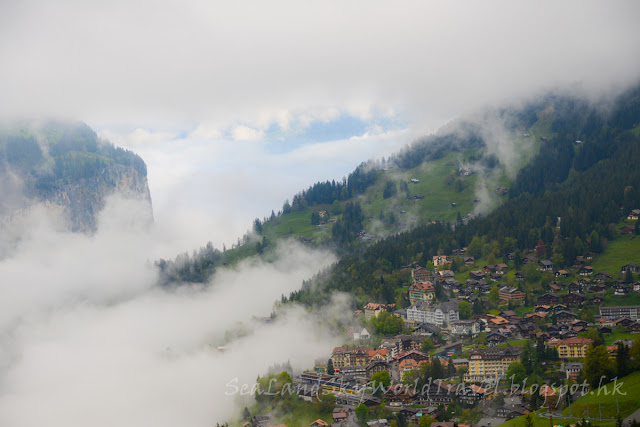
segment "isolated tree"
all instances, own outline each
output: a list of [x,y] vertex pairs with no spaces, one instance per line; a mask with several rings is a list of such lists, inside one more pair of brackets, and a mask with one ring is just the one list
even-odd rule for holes
[[525,418],[524,427],[534,427],[534,422],[532,417],[530,413],[528,414],[527,414]]
[[327,373],[330,375],[334,375],[335,372],[333,364],[332,359],[329,359],[327,366]]
[[249,420],[251,417],[250,411],[249,411],[248,407],[245,407],[243,411],[243,419],[245,420]]
[[320,216],[318,212],[314,211],[311,215],[311,221],[312,225],[318,225],[320,222]]
[[256,218],[254,221],[254,230],[257,234],[261,234],[263,230],[262,224],[259,218]]
[[624,281],[624,282],[628,284],[633,282],[634,281],[632,272],[630,268],[627,268],[625,272]]

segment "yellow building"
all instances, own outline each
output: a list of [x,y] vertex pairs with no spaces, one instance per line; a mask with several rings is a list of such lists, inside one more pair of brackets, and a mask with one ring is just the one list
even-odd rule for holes
[[431,281],[426,281],[424,282],[419,282],[412,284],[409,288],[409,300],[412,305],[419,301],[424,301],[431,302],[435,297],[435,289]]
[[562,359],[567,359],[584,358],[588,349],[593,343],[592,339],[582,338],[571,338],[563,340],[550,340],[546,343],[547,347],[554,347],[557,349],[559,357]]
[[370,352],[373,352],[374,348],[365,346],[353,347],[343,346],[345,347],[338,347],[334,348],[331,358],[334,370],[339,371],[342,367],[363,366],[369,362],[370,356]]
[[518,361],[521,350],[519,347],[508,346],[505,348],[493,348],[483,349],[477,348],[470,351],[468,366],[468,371],[464,377],[464,381],[482,381],[500,379],[505,378],[507,370],[512,363]]

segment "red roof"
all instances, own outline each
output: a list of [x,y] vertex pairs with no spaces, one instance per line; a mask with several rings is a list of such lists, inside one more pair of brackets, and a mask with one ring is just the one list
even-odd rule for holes
[[432,283],[433,282],[427,281],[423,282],[417,282],[411,285],[410,289],[424,290],[428,291],[430,290],[434,290],[434,287]]

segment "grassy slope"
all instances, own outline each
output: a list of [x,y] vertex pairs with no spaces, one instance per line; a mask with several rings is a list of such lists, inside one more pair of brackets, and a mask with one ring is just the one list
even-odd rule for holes
[[[640,372],[636,372],[621,379],[622,386],[619,389],[621,394],[617,394],[618,403],[622,420],[640,407]],[[589,404],[589,413],[590,417],[600,417],[600,407],[602,410],[602,418],[616,418],[618,414],[616,403],[616,396],[611,394],[614,388],[613,383],[609,385],[602,387],[588,396]],[[559,425],[566,426],[574,424],[583,418],[587,418],[586,404],[587,398],[583,396],[574,402],[571,407],[563,410],[563,415],[577,417],[572,419],[554,419],[554,425]],[[500,425],[500,427],[521,427],[525,425],[525,420],[526,416],[520,416]],[[533,417],[535,427],[548,427],[551,421],[547,418],[539,417],[536,412]],[[594,420],[593,423],[601,427],[613,427],[616,421],[604,421]]]
[[[640,407],[640,372],[636,372],[618,381],[623,385],[619,388],[620,392],[617,396],[620,414],[623,419],[632,413]],[[602,387],[588,396],[590,415],[599,417],[599,404],[602,411],[602,418],[613,418],[617,417],[616,396],[612,395],[614,388],[613,383],[606,386]],[[583,396],[571,405],[571,413],[573,416],[586,417],[586,403],[587,399]],[[569,407],[563,411],[564,416],[569,416]]]
[[[548,418],[544,418],[537,415],[538,412],[546,412],[544,411],[539,411],[533,414],[533,423],[534,427],[550,427],[550,421]],[[500,425],[500,427],[523,427],[525,424],[525,420],[526,416],[521,416],[508,421]],[[554,418],[553,423],[554,426],[568,426],[581,421],[581,418],[569,419],[558,419]],[[613,427],[616,425],[615,421],[598,421],[595,423],[599,427]]]
[[614,276],[620,273],[622,266],[631,263],[640,264],[640,236],[622,236],[617,239],[609,243],[604,253],[596,258],[591,265],[595,271],[606,271]]
[[[366,216],[374,219],[365,222],[365,227],[368,233],[378,236],[383,236],[430,220],[455,221],[458,211],[463,216],[472,212],[476,206],[477,191],[486,187],[484,209],[489,210],[499,205],[508,196],[500,196],[494,191],[497,186],[509,187],[511,178],[538,152],[540,145],[540,136],[551,136],[551,115],[544,112],[539,114],[539,120],[528,130],[522,133],[529,133],[531,137],[525,137],[520,133],[509,136],[514,149],[507,168],[503,166],[489,175],[475,173],[469,176],[457,176],[464,184],[464,190],[457,192],[454,184],[446,185],[445,178],[452,170],[457,171],[460,164],[467,163],[470,156],[481,154],[475,150],[469,150],[458,152],[448,151],[442,158],[422,164],[412,169],[402,170],[395,168],[385,171],[381,171],[376,183],[354,199],[359,200]],[[272,222],[267,222],[263,228],[263,234],[270,242],[289,237],[300,237],[312,239],[316,244],[331,239],[332,223],[327,223],[323,228],[311,225],[311,213],[324,210],[330,213],[331,218],[339,219],[340,215],[331,214],[331,205],[317,205],[279,217]],[[382,195],[385,183],[390,179],[399,185],[400,181],[408,182],[411,195],[424,195],[424,199],[419,201],[407,200],[405,192],[399,192],[395,197],[384,199]],[[224,262],[233,265],[243,258],[256,254],[254,244],[226,251]],[[381,210],[387,218],[391,212],[395,215],[397,223],[393,226],[386,225],[379,221]],[[413,184],[409,183],[414,177],[419,183]]]
[[[315,404],[310,403],[299,400],[294,400],[292,410],[286,414],[283,414],[271,420],[271,425],[284,424],[289,427],[307,427],[319,418],[331,424],[333,419],[331,412],[321,412]],[[249,408],[251,415],[260,414],[265,414],[270,413],[274,410],[268,405],[256,403]],[[234,419],[229,423],[231,427],[242,426],[245,421]]]

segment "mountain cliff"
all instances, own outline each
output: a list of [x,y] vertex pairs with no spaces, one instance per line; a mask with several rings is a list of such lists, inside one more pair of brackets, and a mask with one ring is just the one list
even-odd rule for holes
[[71,231],[92,232],[96,230],[98,213],[104,208],[108,196],[117,195],[142,200],[148,203],[148,217],[152,221],[152,209],[145,162],[133,152],[115,146],[107,141],[101,140],[91,128],[82,122],[51,121],[25,121],[6,123],[0,126],[0,192],[4,195],[0,199],[0,221],[5,227],[19,222],[26,213],[36,205],[44,205],[48,213],[61,222]]

